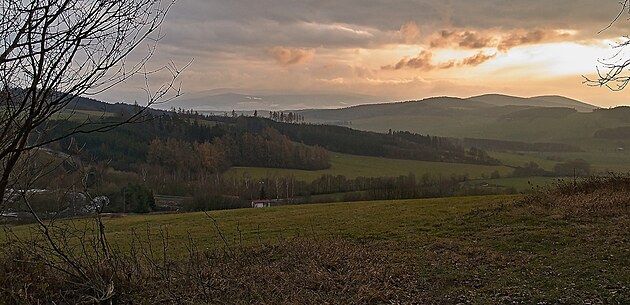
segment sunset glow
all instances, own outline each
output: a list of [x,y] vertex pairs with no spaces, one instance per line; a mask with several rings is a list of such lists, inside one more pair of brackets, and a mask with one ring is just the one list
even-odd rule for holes
[[[488,0],[471,2],[461,1],[394,1],[391,5],[353,6],[353,0],[326,5],[307,1],[289,8],[280,0],[264,4],[251,0],[228,4],[214,1],[184,0],[177,3],[169,19],[166,33],[154,61],[172,60],[181,65],[194,60],[183,76],[182,85],[184,93],[194,93],[219,88],[262,89],[278,92],[311,93],[345,92],[378,96],[384,101],[416,99],[439,95],[459,96],[463,97],[488,93],[499,93],[529,96],[548,94],[563,95],[604,107],[626,104],[627,93],[583,85],[583,75],[594,77],[599,61],[615,54],[611,46],[625,34],[628,24],[622,22],[602,33],[597,32],[608,24],[619,8],[614,0],[601,5],[566,5],[536,1],[509,5],[500,1]],[[135,98],[138,85],[131,82],[124,87],[108,93],[107,100],[127,100]]]

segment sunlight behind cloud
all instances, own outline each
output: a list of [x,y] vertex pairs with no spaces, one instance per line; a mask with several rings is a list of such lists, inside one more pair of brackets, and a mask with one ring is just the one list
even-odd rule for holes
[[583,44],[572,42],[561,42],[538,45],[517,47],[504,54],[500,54],[496,59],[490,61],[484,66],[479,68],[479,73],[486,73],[497,72],[511,77],[526,76],[534,76],[543,78],[560,76],[573,75],[589,74],[594,72],[599,59],[608,57],[614,54],[612,50],[604,43],[592,44]]

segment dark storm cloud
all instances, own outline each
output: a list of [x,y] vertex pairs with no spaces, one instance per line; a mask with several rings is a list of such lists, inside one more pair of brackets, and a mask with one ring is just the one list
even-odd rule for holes
[[[377,34],[400,30],[400,26],[411,21],[423,27],[431,27],[435,30],[454,27],[483,29],[488,28],[559,28],[583,30],[593,35],[610,21],[618,8],[618,0],[602,0],[595,2],[591,0],[531,0],[525,1],[507,0],[454,0],[448,1],[438,0],[300,0],[240,0],[236,1],[216,0],[179,0],[167,20],[168,27],[184,27],[196,32],[187,34],[205,34],[206,38],[222,43],[232,42],[239,43],[257,43],[265,39],[272,40],[293,38],[302,42],[311,39],[310,44],[335,44],[344,41],[334,34],[327,39],[313,27],[314,33],[290,30],[295,26],[304,30],[304,24],[320,24],[324,25],[343,24],[355,29],[371,29],[375,35],[374,40],[378,40]],[[284,41],[271,41],[272,44],[284,45]],[[281,30],[270,33],[271,29]],[[335,31],[326,31],[329,35]]]

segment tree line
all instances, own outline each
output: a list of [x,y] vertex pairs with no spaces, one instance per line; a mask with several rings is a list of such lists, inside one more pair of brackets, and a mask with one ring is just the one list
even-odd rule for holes
[[[301,123],[305,122],[305,119],[303,115],[298,113],[291,112],[287,112],[286,115],[283,111],[277,112],[279,111],[270,111],[269,114],[269,119],[276,121],[288,123]],[[255,112],[253,117],[257,117],[257,112]]]
[[168,176],[173,181],[196,181],[207,182],[210,176],[221,173],[232,166],[262,167],[275,168],[288,168],[310,170],[326,169],[330,167],[328,152],[324,149],[316,146],[312,147],[292,142],[286,137],[280,134],[275,129],[267,128],[260,134],[244,133],[233,133],[201,143],[187,141],[171,138],[164,140],[157,138],[150,143],[146,162],[150,169],[153,176],[160,177]]
[[547,152],[578,152],[582,149],[571,145],[562,143],[529,143],[517,141],[512,141],[489,139],[468,138],[464,138],[461,142],[463,146],[472,147],[494,151],[524,151]]

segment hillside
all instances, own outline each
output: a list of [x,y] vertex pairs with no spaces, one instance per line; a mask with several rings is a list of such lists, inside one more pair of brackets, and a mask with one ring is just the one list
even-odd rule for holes
[[581,112],[590,112],[598,107],[575,100],[558,96],[546,96],[526,98],[494,94],[489,94],[464,99],[451,97],[436,97],[415,101],[369,104],[337,109],[316,109],[300,111],[311,121],[344,121],[396,115],[453,116],[468,114],[482,115],[482,113],[508,112],[531,108],[571,108]]
[[614,150],[618,143],[597,140],[594,135],[600,130],[629,126],[626,111],[623,107],[612,109],[597,109],[593,106],[578,101],[556,96],[545,96],[526,98],[498,95],[484,95],[465,99],[442,97],[415,101],[386,104],[374,104],[331,110],[305,110],[300,113],[310,122],[350,126],[356,129],[380,132],[391,130],[406,130],[417,133],[459,138],[478,138],[513,141],[557,143],[568,144],[587,150]]
[[580,101],[560,96],[539,96],[527,98],[496,94],[488,94],[484,95],[476,96],[466,99],[468,100],[477,101],[496,106],[519,106],[542,107],[557,107],[572,108],[581,112],[590,112],[598,107]]
[[[595,129],[579,116],[598,115],[604,122],[614,120],[624,123],[625,109],[599,110],[589,114],[563,107],[495,106],[483,102],[443,97],[423,101],[378,105],[388,107],[390,116],[409,113],[420,107],[426,116],[416,122],[438,128],[470,132],[464,125],[490,121],[495,115],[497,127],[483,132],[483,137],[448,138],[402,131],[394,126],[402,120],[391,121],[386,132],[368,132],[340,126],[301,123],[301,116],[294,113],[270,112],[268,118],[237,115],[208,116],[191,111],[158,111],[147,113],[146,120],[122,126],[106,133],[78,134],[49,147],[50,151],[59,151],[72,155],[76,154],[90,165],[100,178],[100,191],[111,199],[107,212],[125,211],[125,189],[129,187],[157,194],[182,197],[176,205],[166,204],[164,209],[204,210],[245,207],[252,198],[271,198],[294,203],[420,198],[489,194],[502,194],[531,191],[534,185],[546,185],[571,174],[562,167],[580,165],[580,175],[626,170],[628,157],[619,148],[623,141],[615,137],[613,150],[605,153],[583,150],[583,138],[572,145],[545,140],[549,132],[544,122],[575,120],[572,124],[560,128],[574,128],[572,132]],[[78,100],[77,110],[70,120],[54,123],[57,129],[46,136],[54,136],[58,130],[72,130],[80,121],[78,115],[98,121],[104,116],[109,121],[124,120],[131,112],[98,112],[109,104],[91,100]],[[61,188],[76,180],[80,173],[75,165],[63,163],[61,167],[69,173],[59,174],[51,179]],[[520,132],[526,135],[538,130],[541,136],[534,141],[492,140],[493,132],[503,134]],[[379,118],[378,106],[366,105],[341,110]],[[616,129],[592,139],[610,144],[610,134],[624,134]],[[47,211],[45,195],[41,196],[39,209]],[[116,104],[122,110],[135,110],[133,105]],[[162,209],[156,205],[141,211],[154,211]],[[66,198],[60,205],[69,209]]]
[[[441,199],[365,202],[252,209],[203,213],[116,217],[104,220],[109,242],[118,250],[111,259],[92,266],[133,263],[134,268],[113,272],[118,301],[124,302],[156,302],[172,295],[199,303],[295,303],[306,304],[339,303],[368,304],[376,303],[471,304],[524,303],[530,304],[599,302],[621,304],[629,302],[630,245],[626,237],[628,225],[627,209],[617,209],[606,217],[597,217],[599,209],[585,209],[589,214],[573,214],[574,208],[565,204],[551,208],[534,198],[492,196]],[[66,274],[30,264],[15,269],[10,251],[0,259],[1,286],[17,289],[32,281],[49,283],[28,296],[34,299],[44,298],[48,301],[59,291],[72,291],[74,284],[63,284]],[[16,227],[14,231],[18,236],[29,234],[29,227]],[[170,272],[151,272],[153,266],[161,267],[163,262]],[[0,297],[7,298],[14,289],[1,289]],[[3,250],[13,249],[13,244],[4,244]],[[84,220],[71,222],[80,228]],[[6,235],[0,235],[0,242],[6,241]],[[201,288],[207,293],[196,293]],[[67,299],[74,294],[63,294]]]
[[[121,113],[105,112],[109,104],[87,99],[77,99],[77,105],[52,119],[46,137],[53,138],[71,131],[79,132],[46,147],[38,157],[50,161],[57,170],[47,172],[47,179],[39,179],[36,187],[45,190],[35,195],[33,209],[46,214],[44,218],[86,215],[90,210],[87,197],[65,190],[88,173],[90,190],[107,198],[108,205],[102,207],[105,212],[134,211],[140,213],[168,210],[208,210],[246,207],[252,199],[273,198],[285,203],[295,203],[443,197],[470,194],[500,194],[517,192],[515,188],[507,187],[488,188],[464,183],[471,179],[487,177],[507,177],[514,169],[503,165],[481,149],[463,146],[461,142],[451,139],[403,132],[375,133],[337,126],[296,123],[295,115],[280,116],[276,119],[240,116],[205,116],[192,111],[154,111],[146,113],[140,121],[124,124],[107,132],[83,132],[82,122],[89,119],[94,125],[103,122],[124,122],[137,110],[135,106],[120,104],[113,105]],[[8,208],[13,213],[22,213],[18,221],[32,220],[26,212],[29,204],[16,196]],[[156,202],[152,194],[180,197],[175,204]],[[58,157],[59,153],[72,157],[71,161]]]
[[469,101],[463,99],[447,97],[436,97],[427,99],[420,101],[396,102],[392,103],[370,104],[338,109],[305,110],[298,112],[305,115],[308,120],[314,122],[341,121],[352,121],[372,118],[387,117],[416,114],[420,113],[425,116],[436,116],[440,117],[447,116],[452,116],[463,113],[473,113],[480,110],[492,107],[492,105],[483,102]]

